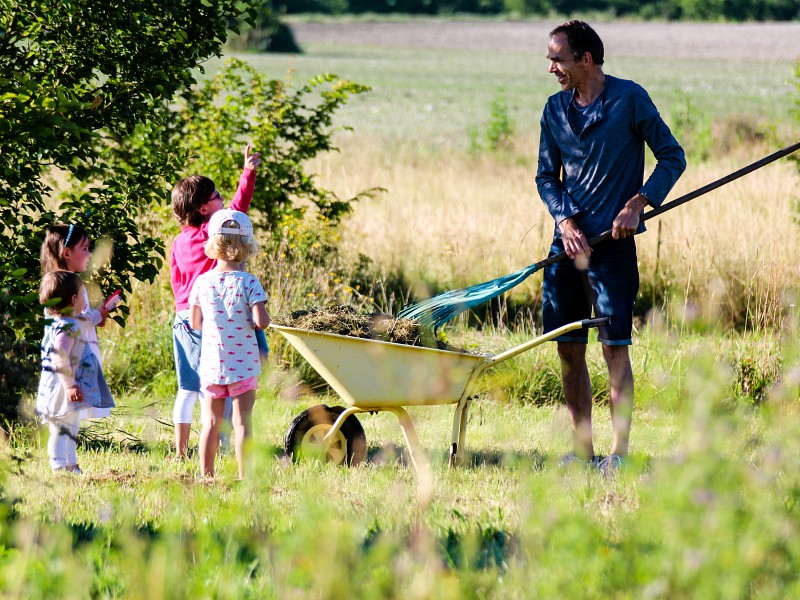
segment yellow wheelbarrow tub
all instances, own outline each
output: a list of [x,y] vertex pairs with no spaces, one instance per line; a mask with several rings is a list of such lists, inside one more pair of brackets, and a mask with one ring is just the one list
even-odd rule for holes
[[[610,316],[573,322],[494,356],[447,351],[275,325],[269,325],[286,339],[350,407],[330,415],[329,422],[313,425],[319,442],[321,426],[328,432],[322,437],[323,445],[337,443],[336,451],[328,454],[328,458],[341,463],[343,454],[341,428],[347,419],[359,412],[389,411],[397,416],[404,432],[414,466],[425,459],[411,419],[403,407],[456,404],[450,452],[450,465],[460,460],[466,432],[467,415],[476,380],[483,371],[545,342],[577,329],[608,324]],[[296,449],[289,446],[307,438],[289,429],[286,451],[294,457]],[[348,456],[348,463],[360,462],[364,456]],[[331,409],[325,406],[308,409],[318,415],[322,409]],[[310,423],[309,419],[299,419],[295,422]]]

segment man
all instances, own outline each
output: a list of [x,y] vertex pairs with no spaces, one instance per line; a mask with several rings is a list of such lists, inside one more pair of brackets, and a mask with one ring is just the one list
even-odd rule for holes
[[[615,322],[598,330],[609,375],[613,439],[608,458],[595,456],[592,432],[592,389],[586,361],[587,332],[582,330],[556,338],[562,369],[562,383],[573,429],[573,451],[564,457],[561,463],[582,462],[596,465],[606,472],[615,470],[627,456],[633,403],[634,383],[628,348],[631,343],[633,308],[639,282],[634,234],[645,230],[639,216],[646,205],[659,206],[687,166],[683,152],[645,90],[634,82],[615,78],[603,72],[604,51],[601,39],[587,23],[573,19],[550,32],[547,55],[550,73],[556,76],[562,91],[548,98],[542,117],[537,182],[538,192],[556,222],[551,254],[565,251],[569,259],[545,268],[543,287],[543,329],[549,332],[567,323],[590,317],[593,307],[596,316],[614,315]],[[657,166],[644,184],[645,142],[657,159]],[[587,240],[611,228],[613,239],[590,247]]]

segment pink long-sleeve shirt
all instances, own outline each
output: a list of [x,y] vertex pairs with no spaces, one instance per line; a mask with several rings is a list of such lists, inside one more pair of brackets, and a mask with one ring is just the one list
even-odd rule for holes
[[[208,219],[199,227],[185,226],[175,240],[172,247],[170,263],[171,271],[171,283],[175,301],[176,311],[184,310],[189,308],[189,296],[194,283],[198,276],[213,269],[216,265],[217,260],[208,258],[204,251],[204,246],[208,238]],[[228,208],[244,212],[248,212],[255,186],[256,170],[245,168],[240,178],[237,190]]]

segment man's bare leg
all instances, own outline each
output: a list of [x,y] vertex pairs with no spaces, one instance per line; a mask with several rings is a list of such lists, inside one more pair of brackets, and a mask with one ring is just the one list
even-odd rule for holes
[[610,390],[610,406],[612,423],[613,437],[610,453],[624,456],[628,455],[630,433],[631,429],[634,392],[634,382],[629,354],[628,346],[611,346],[603,345],[603,354],[608,367]]
[[588,462],[593,458],[594,454],[592,436],[592,400],[591,383],[586,362],[586,344],[577,342],[558,342],[558,353],[561,361],[562,381],[567,407],[569,411],[573,430],[573,450],[576,456]]

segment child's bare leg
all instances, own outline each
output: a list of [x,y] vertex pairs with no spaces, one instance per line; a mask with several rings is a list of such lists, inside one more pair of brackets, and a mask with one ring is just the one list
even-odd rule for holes
[[244,447],[246,440],[250,437],[251,429],[251,418],[256,395],[256,390],[250,390],[240,395],[233,398],[233,404],[232,421],[235,438],[235,452],[237,460],[239,475],[239,479],[244,479]]
[[214,463],[219,443],[219,432],[223,419],[225,404],[225,398],[213,398],[209,395],[204,395],[202,402],[204,403],[203,418],[203,425],[200,438],[200,457],[201,475],[210,477],[214,475]]
[[177,456],[180,458],[186,458],[188,454],[188,445],[191,429],[191,423],[175,423],[175,441]]
[[173,410],[173,421],[175,428],[175,441],[176,453],[179,458],[186,458],[188,454],[188,444],[190,436],[194,410],[195,405],[199,396],[199,392],[180,389],[176,397]]

